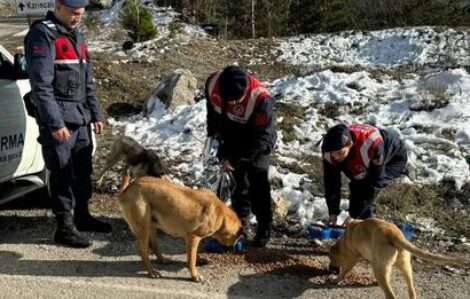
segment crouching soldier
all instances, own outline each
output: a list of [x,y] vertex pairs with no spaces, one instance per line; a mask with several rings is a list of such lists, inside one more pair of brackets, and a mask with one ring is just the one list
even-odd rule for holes
[[54,237],[55,242],[73,247],[88,247],[92,243],[78,231],[111,232],[111,226],[92,217],[88,210],[88,202],[92,194],[91,176],[92,170],[92,143],[90,126],[92,122],[96,134],[102,134],[104,127],[95,90],[89,56],[82,36],[78,29],[79,24],[89,0],[56,0],[54,12],[49,11],[44,20],[35,21],[25,39],[25,52],[32,91],[32,101],[36,108],[35,116],[40,128],[39,137],[46,166],[50,172],[50,186],[53,203],[53,211],[57,220],[57,227]]
[[257,231],[252,244],[262,248],[270,241],[271,227],[273,216],[271,203],[270,186],[268,179],[268,172],[270,156],[275,144],[276,138],[273,117],[273,99],[267,89],[254,77],[237,66],[229,66],[222,70],[211,74],[207,80],[205,90],[207,102],[207,130],[208,136],[216,136],[220,144],[218,154],[219,160],[223,163],[224,171],[233,172],[236,185],[232,199],[232,204],[237,214],[242,221],[245,230],[249,230],[249,222],[250,210],[255,215],[258,223]]
[[397,134],[389,130],[381,129],[369,125],[359,124],[347,125],[341,124],[329,129],[323,140],[321,149],[323,157],[325,194],[329,212],[329,224],[336,224],[338,215],[340,211],[341,181],[341,170],[350,180],[349,186],[350,192],[350,204],[349,213],[351,218],[367,219],[373,216],[375,200],[381,189],[391,184],[393,180],[403,174],[407,163],[407,152],[404,144]]

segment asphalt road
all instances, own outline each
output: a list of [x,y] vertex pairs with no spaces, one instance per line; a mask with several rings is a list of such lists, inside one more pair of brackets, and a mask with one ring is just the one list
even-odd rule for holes
[[[163,265],[154,264],[163,277],[156,279],[148,278],[143,270],[135,239],[119,215],[103,215],[104,219],[113,225],[115,231],[111,234],[87,234],[94,242],[92,247],[85,249],[72,249],[56,245],[50,240],[54,230],[54,221],[51,217],[50,210],[38,208],[33,210],[20,210],[0,209],[0,294],[0,298],[167,298],[346,298],[350,299],[369,298],[383,298],[383,293],[374,281],[370,267],[363,262],[355,268],[369,282],[332,285],[322,277],[317,276],[319,269],[286,264],[274,270],[259,271],[263,266],[263,260],[250,261],[253,255],[248,254],[238,263],[223,263],[224,259],[213,255],[203,256],[198,268],[206,280],[202,284],[190,281],[186,261],[184,240],[160,234],[158,238],[159,246],[164,254],[171,262]],[[414,263],[416,288],[420,298],[434,299],[453,298],[470,298],[470,278],[468,274],[459,275],[443,271],[441,267]],[[327,256],[321,252],[315,252],[311,246],[297,246],[281,252],[301,252],[309,259],[315,260],[324,265],[328,264]],[[399,298],[407,298],[405,283],[396,270],[391,282]],[[267,248],[263,254],[267,257],[276,256],[277,260],[270,261],[271,266],[282,262],[287,257],[274,248]],[[292,274],[292,270],[299,270],[302,275]],[[286,239],[280,243],[290,241]]]
[[13,53],[21,52],[21,48],[18,48],[22,46],[24,36],[15,36],[15,34],[19,33],[29,28],[27,19],[24,17],[0,17],[0,44],[6,48]]
[[20,32],[28,28],[28,22],[26,18],[24,17],[0,17],[0,41],[5,38],[9,38],[10,37],[16,33]]

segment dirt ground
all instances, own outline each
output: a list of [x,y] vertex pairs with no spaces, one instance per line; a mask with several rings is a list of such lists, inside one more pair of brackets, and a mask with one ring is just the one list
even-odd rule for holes
[[[55,245],[50,239],[55,225],[46,200],[40,200],[40,196],[31,196],[20,205],[11,204],[0,211],[0,270],[0,298],[116,298],[334,298],[382,298],[381,290],[376,284],[370,269],[365,263],[359,264],[344,284],[334,285],[328,282],[327,260],[327,245],[315,247],[304,238],[278,235],[267,249],[261,250],[247,248],[243,255],[231,253],[223,254],[208,254],[200,250],[198,266],[205,279],[204,283],[194,283],[189,280],[189,272],[185,265],[185,253],[183,240],[160,234],[158,238],[159,245],[170,263],[156,266],[163,276],[159,279],[148,278],[143,270],[137,251],[136,241],[118,214],[101,213],[101,218],[111,223],[114,229],[112,234],[87,234],[94,242],[92,247],[85,249],[71,249]],[[414,266],[416,287],[420,298],[470,298],[470,269],[457,268],[451,272],[442,267],[415,261]],[[396,271],[392,283],[399,298],[406,298],[406,286]]]

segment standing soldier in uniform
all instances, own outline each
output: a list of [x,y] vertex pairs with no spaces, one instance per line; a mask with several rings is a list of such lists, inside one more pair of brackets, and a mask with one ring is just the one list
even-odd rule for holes
[[207,80],[205,88],[207,103],[207,129],[209,137],[215,136],[219,141],[218,159],[223,163],[224,171],[233,172],[236,186],[232,199],[233,206],[237,214],[241,219],[245,229],[249,229],[249,220],[250,210],[255,215],[258,223],[257,232],[252,244],[263,248],[269,242],[273,215],[271,204],[270,185],[268,179],[269,158],[274,146],[276,139],[273,116],[273,99],[266,88],[250,74],[236,66],[229,66],[222,70],[211,74]]
[[104,127],[94,84],[90,59],[82,35],[77,28],[88,4],[88,0],[56,0],[54,12],[49,11],[44,20],[36,21],[25,38],[25,52],[32,91],[32,101],[36,108],[35,116],[40,128],[40,135],[38,139],[42,146],[43,157],[50,174],[50,187],[53,203],[53,209],[57,222],[57,227],[54,237],[54,242],[73,247],[89,247],[91,243],[80,231],[111,232],[111,226],[91,216],[88,209],[88,203],[92,193],[91,177],[92,169],[92,145],[90,122],[97,134],[102,134]]
[[374,210],[374,202],[380,190],[391,184],[394,180],[403,174],[407,163],[407,151],[400,137],[391,131],[363,124],[353,124],[348,126],[341,124],[330,128],[322,141],[322,148],[324,173],[325,195],[329,212],[329,224],[336,224],[338,215],[340,211],[341,181],[341,170],[350,180],[350,202],[349,213],[351,218],[365,219],[372,217]]

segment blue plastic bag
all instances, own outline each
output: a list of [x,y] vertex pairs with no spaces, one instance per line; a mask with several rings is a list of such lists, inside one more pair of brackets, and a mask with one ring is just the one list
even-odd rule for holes
[[[205,252],[214,253],[225,253],[231,250],[230,247],[224,246],[219,243],[216,239],[212,238],[210,238],[205,242],[203,247]],[[241,239],[235,244],[234,248],[236,251],[241,252],[243,251],[244,247],[243,241]]]
[[324,224],[320,223],[315,223],[317,224],[310,224],[307,228],[307,233],[309,238],[312,239],[318,239],[322,240],[331,239],[336,239],[340,238],[343,234],[344,232],[344,228],[339,226],[328,226]]
[[407,240],[409,241],[412,239],[415,229],[415,228],[408,224],[395,221],[394,222],[394,223],[402,232]]

